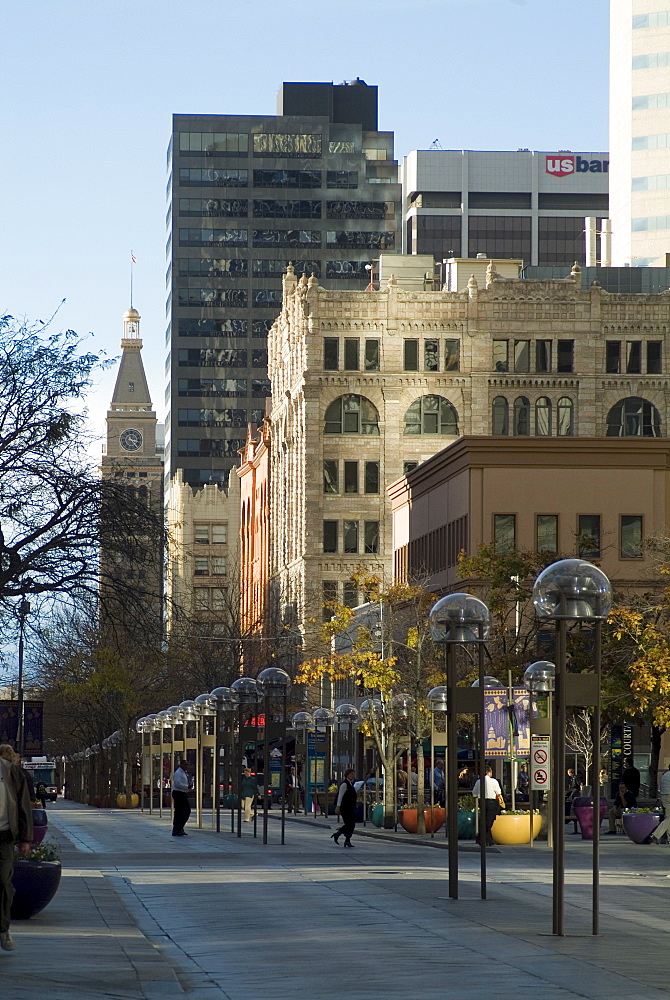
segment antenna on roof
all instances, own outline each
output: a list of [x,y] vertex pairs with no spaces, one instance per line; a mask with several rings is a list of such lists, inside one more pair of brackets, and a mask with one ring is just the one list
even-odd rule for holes
[[429,148],[432,149],[439,150],[443,150],[440,140],[437,138],[435,139],[434,139]]

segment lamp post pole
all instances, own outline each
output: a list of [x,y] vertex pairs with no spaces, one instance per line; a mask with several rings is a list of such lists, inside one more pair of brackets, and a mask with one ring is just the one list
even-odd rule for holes
[[[593,894],[592,933],[598,934],[599,877],[598,873],[600,824],[598,771],[599,762],[601,623],[608,616],[612,601],[612,588],[609,580],[599,568],[581,559],[565,559],[551,564],[538,575],[533,588],[533,602],[537,616],[542,619],[552,619],[556,622],[557,644],[556,685],[553,718],[555,724],[554,743],[555,760],[553,880],[553,934],[564,936],[564,861],[565,741],[566,705],[594,706],[593,747],[594,766],[593,777]],[[594,653],[595,671],[589,674],[567,674],[566,635],[568,620],[574,623],[589,621],[594,627]]]
[[[257,681],[253,678],[243,676],[236,679],[231,685],[231,690],[238,697],[238,734],[237,774],[235,785],[237,793],[237,836],[241,839],[242,831],[242,764],[244,744],[244,720],[245,708],[252,707],[255,723],[258,709],[258,693]],[[256,732],[254,726],[254,738]],[[256,747],[254,742],[254,752]]]
[[23,759],[25,748],[24,703],[23,669],[24,665],[24,642],[25,620],[30,611],[30,604],[27,600],[22,599],[19,605],[19,632],[18,655],[18,688],[17,692],[18,704],[17,734],[16,747],[18,753]]

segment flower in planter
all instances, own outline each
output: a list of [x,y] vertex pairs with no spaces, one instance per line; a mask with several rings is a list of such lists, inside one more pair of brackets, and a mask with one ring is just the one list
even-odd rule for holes
[[60,857],[59,848],[55,841],[46,841],[31,848],[27,855],[21,856],[22,860],[45,862],[55,862],[60,861]]
[[646,814],[661,815],[662,811],[659,807],[654,807],[650,808],[644,807],[637,807],[633,808],[625,808],[622,813],[631,815],[640,814]]
[[475,810],[476,802],[475,798],[472,794],[467,794],[459,797],[458,804],[458,811],[471,812]]

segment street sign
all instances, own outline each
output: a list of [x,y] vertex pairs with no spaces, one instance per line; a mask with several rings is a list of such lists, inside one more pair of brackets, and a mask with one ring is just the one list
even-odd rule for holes
[[550,789],[551,785],[550,775],[551,771],[551,758],[550,737],[546,735],[539,735],[533,734],[531,738],[530,777],[530,786],[532,791],[546,791]]

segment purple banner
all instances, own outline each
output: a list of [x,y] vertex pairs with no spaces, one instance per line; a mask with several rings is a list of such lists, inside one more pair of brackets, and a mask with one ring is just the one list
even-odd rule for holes
[[25,754],[42,754],[43,746],[43,701],[24,701],[24,750]]
[[510,707],[508,688],[487,689],[485,695],[485,707],[484,728],[486,744],[486,754],[490,757],[509,757],[511,751],[514,756],[529,756],[530,748],[530,698],[525,688],[512,688],[512,703]]
[[2,700],[0,703],[0,743],[6,743],[16,747],[18,731],[18,701],[14,700]]

